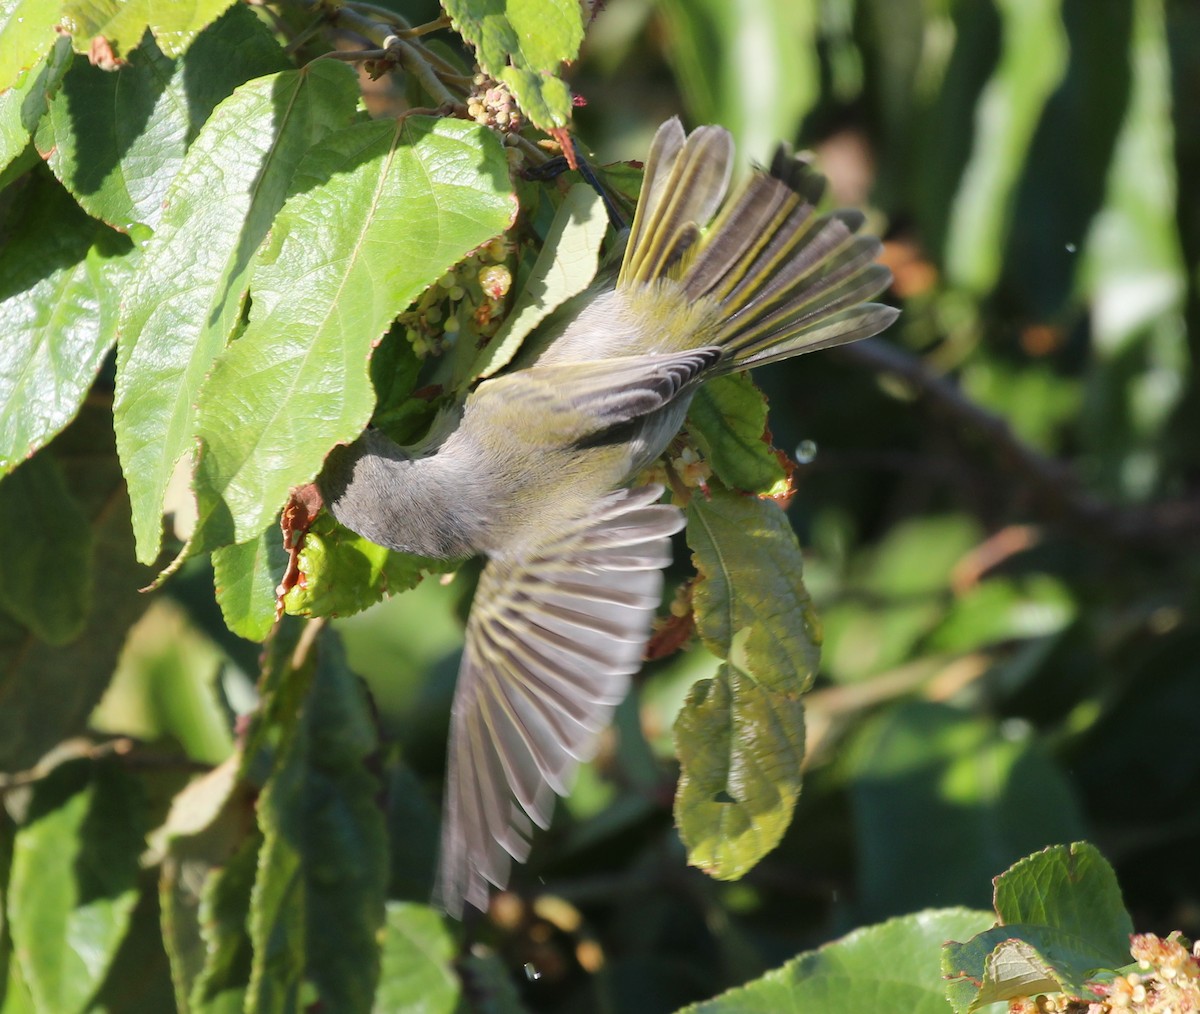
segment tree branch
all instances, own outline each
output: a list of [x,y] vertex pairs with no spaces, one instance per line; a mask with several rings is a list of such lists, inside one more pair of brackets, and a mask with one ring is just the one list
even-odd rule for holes
[[977,434],[990,444],[1003,466],[1026,485],[1050,521],[1076,525],[1091,537],[1167,547],[1200,538],[1200,497],[1130,506],[1116,505],[1084,489],[1071,467],[1063,461],[1047,456],[1021,440],[1004,417],[983,407],[968,398],[954,382],[930,370],[918,357],[878,339],[869,339],[834,350],[841,359],[877,373],[885,373],[900,379],[935,413]]

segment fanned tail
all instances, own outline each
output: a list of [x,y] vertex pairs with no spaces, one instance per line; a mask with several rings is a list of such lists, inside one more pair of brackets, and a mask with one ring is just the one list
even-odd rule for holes
[[677,281],[690,305],[710,302],[720,307],[714,332],[703,339],[726,350],[723,370],[743,369],[850,342],[883,331],[898,315],[897,309],[868,301],[890,285],[891,271],[877,262],[882,246],[875,237],[857,235],[864,216],[848,209],[817,215],[815,208],[824,190],[824,180],[803,157],[796,157],[780,145],[768,171],[756,170],[731,200],[725,201],[733,148],[729,134],[719,127],[701,127],[686,136],[677,118],[660,127],[648,156],[643,190],[617,282],[618,288],[652,284],[663,277]]

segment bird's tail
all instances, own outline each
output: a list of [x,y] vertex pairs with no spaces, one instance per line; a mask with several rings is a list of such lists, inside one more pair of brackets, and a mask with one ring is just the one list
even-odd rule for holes
[[896,308],[866,301],[889,286],[890,271],[876,261],[882,246],[876,237],[855,235],[864,221],[860,212],[845,209],[818,215],[814,209],[824,190],[824,179],[801,157],[793,156],[781,145],[767,170],[757,169],[731,200],[725,201],[734,149],[728,131],[714,126],[701,127],[686,136],[678,119],[669,120],[657,132],[647,160],[642,191],[618,278],[617,288],[651,284],[662,277],[676,280],[690,304],[710,300],[721,307],[714,335],[705,337],[728,351],[728,369],[743,369],[860,339],[880,332],[897,317]]

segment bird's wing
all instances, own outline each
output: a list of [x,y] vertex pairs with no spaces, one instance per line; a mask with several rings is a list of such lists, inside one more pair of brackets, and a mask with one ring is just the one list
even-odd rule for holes
[[537,366],[489,381],[489,404],[521,421],[535,414],[545,422],[544,430],[557,442],[589,439],[600,433],[649,415],[671,403],[684,391],[692,389],[725,354],[720,348],[711,346],[679,352],[646,354],[593,361]]
[[608,495],[586,519],[526,560],[492,559],[483,572],[472,608],[454,702],[437,896],[447,911],[458,916],[464,901],[486,910],[489,884],[504,887],[512,862],[526,859],[533,824],[548,827],[555,793],[565,794],[578,763],[592,757],[599,737],[640,666],[655,610],[661,600],[662,570],[671,560],[669,537],[684,526],[680,510],[657,502],[663,487],[653,485]]

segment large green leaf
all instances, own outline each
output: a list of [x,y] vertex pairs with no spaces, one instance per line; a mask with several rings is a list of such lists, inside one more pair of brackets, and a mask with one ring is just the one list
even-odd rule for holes
[[41,63],[27,72],[16,85],[0,94],[0,170],[4,169],[25,151],[38,124],[48,108],[49,99],[58,88],[72,60],[70,41],[60,37]]
[[757,980],[708,1001],[685,1008],[680,1014],[771,1014],[785,1010],[807,1014],[845,1014],[850,1011],[889,1014],[950,1014],[937,954],[945,940],[981,930],[991,919],[987,912],[962,909],[943,909],[917,913],[856,931],[817,950],[804,953]]
[[286,61],[268,29],[244,6],[239,4],[199,35],[186,54],[172,61],[148,40],[131,56],[130,65],[115,72],[106,72],[82,60],[74,61],[37,132],[34,142],[53,171],[88,213],[123,231],[144,234],[143,225],[156,230],[163,213],[167,191],[188,147],[216,105],[242,83],[255,77],[286,68]]
[[382,949],[382,969],[373,1009],[378,1014],[450,1014],[457,1009],[461,988],[453,966],[457,948],[440,914],[427,906],[411,903],[389,902],[387,906],[387,924]]
[[766,159],[779,139],[794,139],[802,119],[818,98],[820,65],[815,36],[818,4],[813,0],[665,0],[659,5],[670,29],[666,37],[668,55],[694,119],[699,122],[719,122],[732,131],[744,156]]
[[60,185],[39,170],[17,185],[20,199],[12,218],[5,224],[8,235],[0,250],[0,379],[0,477],[44,445],[75,417],[114,339],[118,302],[133,260],[129,241],[85,216]]
[[864,918],[875,918],[920,907],[933,899],[972,904],[985,902],[993,874],[1048,841],[1078,839],[1084,830],[1079,808],[1064,775],[1027,733],[968,715],[943,703],[913,702],[896,706],[864,727],[847,755],[853,775],[851,790],[860,859],[860,910]]
[[252,282],[253,304],[247,330],[219,361],[203,391],[199,422],[203,448],[197,475],[199,525],[192,549],[198,551],[253,538],[269,524],[293,487],[314,477],[331,445],[356,438],[370,417],[375,402],[367,365],[372,348],[398,313],[464,255],[509,226],[514,207],[503,148],[489,130],[460,121],[413,116],[400,121],[362,123],[328,136],[311,151],[296,179],[299,192],[282,210],[257,258]]
[[71,494],[56,460],[44,453],[29,460],[0,483],[0,559],[4,560],[4,579],[0,583],[0,608],[46,643],[61,644],[68,642],[80,633],[92,603],[91,535],[88,520]]
[[463,38],[475,48],[479,64],[489,74],[508,85],[522,110],[534,125],[544,129],[568,125],[571,114],[571,96],[566,84],[557,75],[562,62],[576,60],[584,34],[581,7],[577,0],[443,0],[443,6]]
[[213,22],[234,0],[180,0],[167,4],[152,0],[66,0],[63,9],[62,25],[74,38],[77,51],[86,52],[92,37],[103,36],[122,57],[139,44],[148,28],[163,53],[173,58],[184,52],[200,31]]
[[21,970],[39,1011],[67,1014],[82,1010],[101,982],[124,936],[137,895],[138,862],[145,826],[144,801],[138,784],[114,764],[77,761],[62,765],[36,786],[28,817],[16,836],[8,901],[12,935]]
[[989,1003],[1048,992],[1064,992],[1075,996],[1086,995],[1085,981],[1097,971],[1118,969],[1130,963],[1129,942],[1133,927],[1113,871],[1093,845],[1080,843],[1050,847],[1016,863],[995,881],[995,909],[999,924],[962,943],[948,942],[943,950],[943,970],[949,982],[948,993],[957,1014],[968,1014]]
[[251,1014],[290,1012],[313,1003],[347,1014],[370,1011],[379,972],[378,936],[384,924],[384,896],[387,884],[387,845],[383,814],[377,799],[381,784],[369,764],[378,747],[371,708],[359,679],[350,672],[335,637],[327,635],[318,644],[319,659],[286,673],[271,712],[279,722],[280,743],[273,770],[257,805],[264,840],[251,904],[250,933],[254,948],[253,970],[246,1010]]
[[178,460],[195,443],[195,408],[200,388],[239,321],[252,257],[283,204],[297,166],[310,147],[330,131],[350,123],[359,93],[349,68],[324,61],[307,69],[262,77],[239,88],[214,110],[197,135],[166,195],[162,218],[123,300],[120,323],[115,421],[119,449],[130,490],[140,560],[150,563],[159,551],[164,494]]
[[55,42],[54,28],[60,17],[60,6],[49,0],[0,0],[0,93],[18,84],[21,73],[39,64]]
[[699,576],[693,597],[697,629],[707,648],[728,659],[713,680],[700,681],[692,690],[675,724],[676,750],[682,764],[674,814],[692,863],[721,879],[739,878],[779,842],[790,821],[800,789],[804,744],[803,708],[800,699],[815,674],[820,633],[801,577],[802,565],[798,543],[782,511],[772,502],[713,489],[711,499],[695,494],[688,507],[688,537]]

